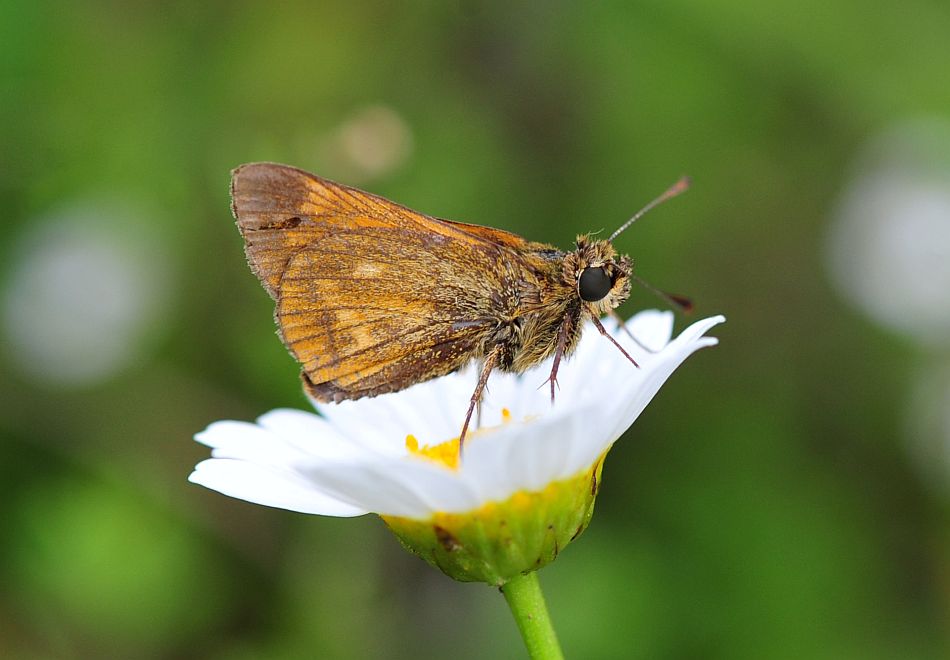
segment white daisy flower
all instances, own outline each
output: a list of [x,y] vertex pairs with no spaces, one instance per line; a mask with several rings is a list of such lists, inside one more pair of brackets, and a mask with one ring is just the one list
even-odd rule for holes
[[673,313],[645,310],[627,324],[639,345],[610,319],[603,325],[641,366],[636,368],[592,326],[587,328],[574,355],[559,368],[557,398],[552,406],[546,382],[551,366],[549,361],[519,376],[493,371],[478,421],[466,438],[464,457],[458,458],[458,436],[478,374],[474,368],[378,397],[335,404],[315,404],[319,414],[283,409],[267,413],[254,422],[216,421],[195,438],[212,449],[212,458],[198,464],[188,480],[233,497],[299,512],[335,516],[379,514],[409,548],[454,578],[501,585],[518,574],[544,566],[586,527],[592,513],[603,457],[650,401],[667,378],[694,351],[718,342],[704,333],[725,320],[721,315],[694,323],[671,341]]

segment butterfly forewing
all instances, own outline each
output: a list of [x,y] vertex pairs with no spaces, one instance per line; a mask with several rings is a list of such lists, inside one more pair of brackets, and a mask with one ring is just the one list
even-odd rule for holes
[[389,227],[416,231],[425,230],[438,221],[373,195],[333,183],[292,167],[268,163],[252,163],[237,168],[232,174],[232,210],[245,241],[247,255],[252,267],[270,294],[276,299],[280,280],[290,256],[325,236],[341,230],[375,227]]
[[498,298],[499,282],[484,278],[486,271],[504,278],[509,269],[502,266],[518,256],[511,247],[527,243],[515,235],[493,229],[480,235],[463,224],[437,220],[361,191],[334,184],[292,167],[269,164],[251,164],[234,171],[231,200],[253,270],[277,302],[276,316],[284,343],[302,364],[310,392],[319,399],[357,398],[400,389],[416,382],[452,372],[477,356],[506,303]]
[[[399,389],[416,380],[421,372],[434,376],[451,372],[469,360],[481,336],[492,324],[483,302],[488,299],[484,284],[467,277],[462,284],[445,279],[445,271],[452,269],[452,250],[445,245],[419,240],[419,234],[395,235],[389,230],[376,228],[332,234],[296,254],[290,261],[281,280],[277,314],[283,338],[314,384],[327,383],[328,392],[353,397]],[[489,256],[489,251],[468,249],[468,257],[485,261]],[[406,274],[407,261],[413,264],[411,274]]]

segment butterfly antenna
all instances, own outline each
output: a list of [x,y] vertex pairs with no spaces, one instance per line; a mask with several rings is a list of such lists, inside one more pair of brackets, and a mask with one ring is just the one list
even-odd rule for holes
[[693,309],[693,303],[689,298],[675,294],[662,291],[631,272],[629,276],[642,286],[653,293],[673,307],[685,314],[690,314]]
[[690,186],[691,181],[689,177],[684,176],[662,194],[645,206],[613,233],[607,240],[611,242],[632,224],[646,213],[662,203],[685,192]]

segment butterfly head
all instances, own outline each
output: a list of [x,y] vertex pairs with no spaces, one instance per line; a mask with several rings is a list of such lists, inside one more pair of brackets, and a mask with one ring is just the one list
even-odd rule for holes
[[[644,214],[661,203],[686,191],[690,185],[689,177],[683,177],[634,215],[605,240],[592,240],[589,235],[578,236],[576,243],[576,249],[565,257],[563,275],[566,284],[575,286],[578,297],[588,305],[591,312],[597,316],[603,315],[626,301],[630,293],[630,279],[642,280],[632,274],[632,263],[628,256],[618,255],[611,242]],[[656,291],[675,305],[686,308],[690,306],[688,300]]]
[[630,276],[632,264],[628,256],[618,254],[609,241],[591,240],[589,236],[578,236],[576,244],[576,249],[567,255],[564,264],[563,278],[574,287],[579,298],[591,307],[593,312],[599,316],[617,307],[630,296]]

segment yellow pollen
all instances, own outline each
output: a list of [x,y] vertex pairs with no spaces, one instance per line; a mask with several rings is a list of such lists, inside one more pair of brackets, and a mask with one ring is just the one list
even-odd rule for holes
[[503,407],[501,411],[502,421],[504,423],[509,422],[511,419],[511,414],[510,410],[504,407]]
[[411,433],[406,438],[406,447],[410,454],[425,459],[453,470],[457,470],[459,466],[459,441],[457,437],[444,443],[432,446],[424,446],[420,448],[418,441]]

